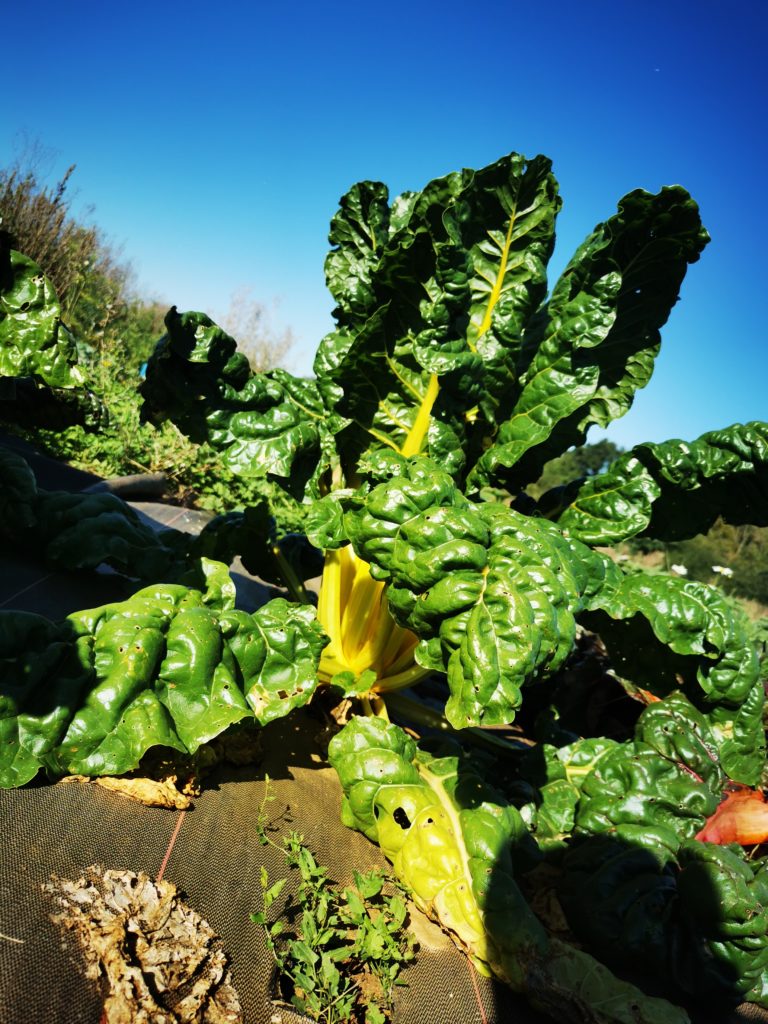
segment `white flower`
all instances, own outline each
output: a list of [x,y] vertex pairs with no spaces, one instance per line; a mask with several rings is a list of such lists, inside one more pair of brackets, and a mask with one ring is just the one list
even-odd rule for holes
[[681,564],[673,564],[669,567],[673,573],[680,576],[687,576],[688,572],[687,568]]
[[733,571],[730,567],[726,567],[718,565],[712,565],[712,571],[718,574],[720,574],[726,577],[733,577]]

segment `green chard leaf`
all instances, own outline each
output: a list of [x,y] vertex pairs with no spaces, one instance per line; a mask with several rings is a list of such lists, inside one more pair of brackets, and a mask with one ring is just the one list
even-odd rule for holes
[[719,516],[731,524],[768,525],[768,423],[752,422],[706,433],[693,442],[672,440],[657,444],[642,444],[621,455],[606,472],[593,476],[582,485],[557,521],[569,534],[591,544],[610,544],[638,535],[668,540],[684,539],[707,531]]
[[535,836],[541,850],[562,848],[573,831],[581,787],[600,760],[617,747],[617,742],[603,737],[578,739],[565,747],[557,748],[551,744],[540,743],[528,749],[518,761],[518,776],[526,784],[532,785],[534,789],[533,800],[520,809]]
[[169,312],[167,333],[151,361],[143,390],[146,416],[156,421],[169,416],[195,440],[209,442],[235,471],[273,474],[297,495],[317,496],[330,485],[357,487],[383,451],[405,458],[422,453],[437,460],[475,493],[498,478],[517,484],[555,454],[582,439],[590,424],[604,425],[627,410],[637,389],[648,382],[659,345],[659,332],[675,302],[688,264],[696,260],[707,240],[695,204],[681,187],[664,188],[658,195],[635,191],[620,201],[618,213],[596,228],[571,261],[547,302],[546,266],[554,247],[554,225],[560,202],[549,159],[513,153],[482,169],[454,172],[390,201],[384,184],[364,181],[349,190],[332,222],[325,276],[335,301],[336,329],[321,342],[314,365],[316,381],[298,381],[282,371],[252,375],[232,340],[201,314]]
[[615,745],[600,758],[582,781],[575,825],[576,835],[621,834],[624,828],[662,830],[666,836],[665,845],[673,857],[682,841],[696,837],[719,804],[729,780],[719,754],[716,731],[711,722],[679,691],[645,708],[637,721],[634,740]]
[[20,253],[7,248],[0,233],[0,377],[17,378],[31,377],[54,388],[73,388],[84,384],[84,374],[77,364],[77,355],[74,339],[62,322],[60,305],[52,285],[35,262]]
[[732,1000],[742,998],[768,1008],[768,865],[765,858],[749,862],[734,847],[723,847],[713,844],[690,841],[683,844],[679,854],[680,870],[678,878],[682,940],[679,948],[688,950],[688,956],[679,956],[676,966],[676,981],[687,991],[698,992],[704,977],[707,990]]
[[65,734],[73,709],[79,706],[93,681],[91,641],[89,637],[78,636],[68,623],[56,624],[36,614],[24,612],[0,612],[0,664],[2,668],[0,687],[0,787],[11,788],[23,785],[36,776]]
[[619,980],[587,954],[549,937],[521,895],[514,872],[527,870],[534,862],[532,845],[519,812],[477,776],[466,761],[457,757],[436,757],[418,750],[415,743],[398,727],[378,719],[355,718],[330,742],[329,758],[343,786],[342,820],[378,843],[418,906],[448,930],[481,970],[492,973],[557,1020],[612,1024],[685,1024],[688,1015],[663,1000],[648,998],[633,986]]
[[510,722],[521,701],[521,686],[560,667],[572,649],[575,636],[575,615],[587,607],[593,591],[619,572],[607,558],[563,537],[556,527],[546,521],[529,519],[501,505],[471,503],[459,492],[449,475],[423,456],[406,464],[407,475],[396,476],[360,496],[344,515],[345,530],[357,554],[372,564],[372,576],[388,582],[388,604],[396,620],[420,637],[415,660],[424,667],[446,671],[451,692],[445,713],[453,727]]
[[221,628],[237,662],[242,687],[249,705],[258,723],[263,725],[308,702],[317,686],[317,664],[328,639],[317,622],[314,608],[307,605],[295,605],[281,598],[275,598],[251,615],[241,611],[233,610],[221,616]]
[[765,695],[759,672],[759,664],[745,615],[715,587],[666,575],[635,574],[622,577],[618,585],[606,586],[596,596],[592,605],[594,613],[581,617],[587,626],[599,633],[619,674],[631,682],[661,697],[682,686],[687,696],[709,719],[724,771],[735,780],[752,785],[759,781],[765,758],[766,745],[762,717]]
[[154,530],[126,503],[110,493],[74,493],[39,490],[29,464],[20,456],[4,448],[0,453],[0,479],[4,484],[0,501],[0,535],[39,557],[54,568],[73,569],[94,569],[103,563],[134,578],[148,580],[177,578],[185,566],[189,541],[185,535],[172,529]]
[[703,826],[708,816],[713,813],[719,801],[719,793],[695,778],[683,763],[667,759],[651,746],[639,740],[622,745],[604,757],[583,783],[576,819],[576,831],[598,834],[626,825],[662,826],[674,831],[678,835],[692,838]]
[[547,291],[545,269],[554,241],[554,221],[559,202],[549,160],[511,155],[479,171],[464,170],[430,182],[422,192],[400,196],[388,207],[386,187],[378,183],[362,183],[345,196],[330,229],[333,249],[326,262],[327,281],[336,301],[337,330],[322,340],[314,370],[326,402],[347,425],[337,439],[348,480],[354,482],[355,466],[378,449],[388,448],[407,456],[424,451],[460,472],[469,449],[479,451],[493,421],[497,394],[514,382],[514,367],[524,325]]
[[660,332],[675,302],[689,263],[695,262],[709,239],[700,222],[697,206],[684,189],[677,186],[662,189],[656,196],[638,189],[620,200],[617,214],[598,226],[580,247],[555,286],[550,298],[527,324],[519,362],[519,384],[509,395],[494,444],[483,454],[469,480],[474,490],[502,478],[512,490],[538,477],[545,462],[576,444],[582,443],[590,425],[604,426],[629,410],[636,391],[648,383],[660,345]]
[[53,775],[72,773],[92,775],[121,774],[136,768],[144,753],[153,746],[166,746],[191,754],[233,724],[249,718],[263,724],[308,701],[316,685],[317,662],[326,639],[310,607],[295,607],[278,598],[251,615],[231,609],[231,596],[218,578],[226,567],[209,567],[207,593],[176,584],[145,588],[126,601],[76,613],[56,625],[35,614],[0,612],[0,658],[3,676],[0,699],[0,787],[24,785],[43,768]]
[[148,364],[146,379],[142,387],[144,417],[156,423],[169,418],[195,442],[208,442],[228,467],[237,472],[274,476],[297,497],[302,497],[310,481],[314,484],[329,464],[334,420],[328,418],[314,381],[295,378],[281,369],[264,374],[252,373],[245,356],[236,352],[236,342],[202,313],[178,313],[174,306],[165,318],[167,334],[162,338]]
[[663,826],[618,826],[615,830],[577,842],[564,856],[560,900],[570,925],[581,942],[608,964],[635,972],[640,971],[696,999],[705,998],[725,1012],[733,1004],[745,999],[768,1007],[768,874],[765,860],[749,861],[733,847],[723,847],[690,839],[681,843]]
[[19,454],[2,446],[0,450],[0,536],[12,538],[21,531],[33,525],[36,521],[37,487],[35,476],[27,461]]
[[285,534],[278,537],[276,524],[266,501],[241,511],[233,511],[217,516],[206,525],[190,547],[190,558],[202,557],[230,565],[237,554],[241,557],[243,565],[248,572],[259,577],[266,582],[288,587],[298,601],[307,597],[302,592],[303,581],[322,574],[323,560],[321,552],[314,548],[302,534]]
[[37,522],[20,540],[38,551],[54,567],[72,569],[92,569],[103,563],[137,579],[149,580],[175,578],[183,567],[189,541],[184,535],[172,529],[154,530],[127,504],[115,495],[104,493],[83,494],[39,491],[35,510]]
[[765,899],[764,876],[734,848],[726,850],[694,840],[718,805],[728,781],[719,760],[715,732],[710,723],[681,693],[675,693],[647,707],[638,720],[634,740],[612,748],[583,781],[577,810],[574,840],[563,857],[560,899],[572,929],[588,948],[610,965],[642,971],[693,995],[732,1001],[768,981],[768,930],[762,908]]
[[514,880],[514,851],[531,865],[531,844],[521,818],[513,807],[503,805],[497,794],[456,758],[435,758],[417,751],[416,745],[400,728],[378,719],[356,718],[330,742],[329,758],[344,788],[342,821],[364,832],[391,859],[397,877],[409,888],[418,906],[452,932],[473,957],[520,988],[524,981],[524,965],[515,961],[515,953],[542,954],[546,951],[546,935],[527,906]]

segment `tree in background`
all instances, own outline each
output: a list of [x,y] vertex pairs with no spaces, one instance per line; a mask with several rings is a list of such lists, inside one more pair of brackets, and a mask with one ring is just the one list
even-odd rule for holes
[[548,490],[567,484],[576,479],[592,476],[606,469],[623,450],[607,438],[572,449],[545,464],[542,474],[538,481],[527,489],[531,496],[537,499]]
[[287,356],[294,342],[293,335],[289,327],[276,334],[271,326],[267,307],[253,298],[251,287],[245,286],[232,293],[228,310],[222,316],[215,318],[221,327],[237,341],[239,351],[246,355],[253,372],[263,372],[278,367],[284,367]]

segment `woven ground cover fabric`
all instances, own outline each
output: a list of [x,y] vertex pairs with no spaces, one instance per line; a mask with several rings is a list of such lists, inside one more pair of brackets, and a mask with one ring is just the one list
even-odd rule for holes
[[[42,888],[52,874],[74,880],[91,864],[161,876],[177,885],[187,903],[221,935],[248,1024],[270,1024],[278,1018],[287,1024],[303,1019],[272,1002],[273,965],[259,929],[248,917],[258,907],[259,873],[263,864],[273,879],[289,874],[279,850],[259,845],[254,827],[265,792],[264,773],[271,777],[269,813],[281,833],[295,827],[338,884],[351,883],[353,869],[387,868],[377,847],[339,823],[340,796],[333,771],[324,766],[313,736],[319,723],[301,714],[266,729],[264,760],[256,766],[220,770],[187,813],[147,808],[88,784],[37,785],[0,793],[0,828],[3,838],[0,854],[0,1019],[5,1024],[29,1024],[29,1020],[66,1024],[99,1024],[102,1002],[98,986],[84,978],[84,960],[75,940],[48,920],[55,908]],[[478,976],[467,960],[438,929],[416,912],[413,917],[421,952],[403,976],[408,985],[398,990],[394,1020],[403,1024],[473,1024],[477,1022],[534,1024],[542,1019],[500,985]]]

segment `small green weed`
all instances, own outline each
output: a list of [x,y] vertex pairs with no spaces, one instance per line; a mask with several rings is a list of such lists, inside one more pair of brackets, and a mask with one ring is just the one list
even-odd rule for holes
[[271,884],[266,867],[262,866],[260,876],[262,909],[251,915],[251,920],[262,927],[279,972],[283,992],[297,1011],[323,1024],[383,1024],[391,1018],[394,985],[403,984],[399,976],[403,965],[414,959],[416,942],[406,929],[407,910],[403,892],[394,880],[376,870],[365,873],[354,871],[354,886],[340,890],[329,880],[327,867],[319,865],[300,834],[293,830],[279,844],[271,836],[263,809],[271,798],[268,790],[260,812],[256,834],[263,845],[270,845],[284,852],[287,865],[301,874],[297,895],[290,898],[284,912],[296,917],[297,927],[291,932],[280,919],[273,919],[270,912],[289,879],[282,878]]

